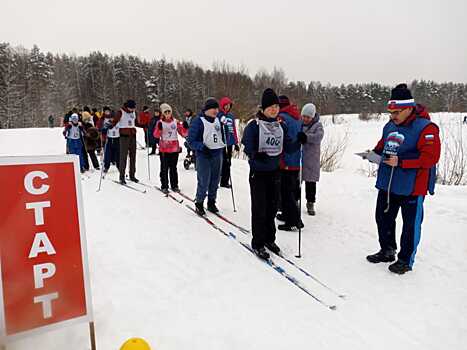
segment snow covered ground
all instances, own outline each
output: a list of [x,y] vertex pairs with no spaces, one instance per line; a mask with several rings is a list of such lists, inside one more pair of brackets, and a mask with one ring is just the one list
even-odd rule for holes
[[[280,259],[275,259],[320,298],[337,306],[336,312],[327,309],[290,283],[235,242],[226,238],[183,206],[153,190],[143,194],[128,190],[106,179],[101,192],[96,192],[100,175],[96,172],[83,182],[87,234],[98,349],[117,349],[126,338],[137,336],[147,339],[154,349],[224,349],[401,349],[465,349],[467,342],[467,187],[438,186],[436,195],[426,200],[422,237],[413,271],[400,277],[387,271],[387,264],[371,265],[364,257],[378,250],[376,227],[373,216],[376,197],[375,179],[367,177],[362,171],[367,165],[353,153],[373,147],[379,137],[384,122],[361,122],[354,116],[341,116],[343,124],[331,125],[325,116],[325,131],[329,134],[348,133],[348,146],[340,169],[332,173],[324,173],[318,186],[317,217],[304,216],[302,259],[292,257],[297,253],[297,233],[278,231],[278,244],[289,257],[333,288],[347,295],[346,299],[340,299]],[[62,154],[65,148],[60,129],[44,129],[0,130],[0,155]],[[89,349],[87,325],[83,324],[12,343],[8,350],[48,349]],[[249,228],[249,204],[248,163],[242,160],[234,160],[232,173],[238,211],[233,213],[230,192],[220,188],[218,203],[222,212],[236,222]],[[180,189],[191,196],[195,193],[196,177],[194,170],[185,171],[179,160]],[[148,183],[146,152],[139,150],[137,164],[137,177]],[[159,158],[152,156],[151,161],[151,183],[158,184]],[[434,116],[435,121],[443,120],[448,125],[457,125],[460,115],[439,115]],[[249,238],[218,219],[212,218],[220,227],[237,234],[242,241],[249,242]],[[119,179],[114,167],[107,178]]]

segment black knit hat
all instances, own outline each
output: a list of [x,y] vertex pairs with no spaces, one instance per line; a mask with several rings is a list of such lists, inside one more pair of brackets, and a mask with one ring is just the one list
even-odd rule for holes
[[134,100],[130,99],[125,103],[125,106],[128,108],[132,108],[130,109],[136,108],[136,102]]
[[261,107],[263,111],[267,108],[273,105],[278,104],[279,104],[279,99],[277,95],[272,88],[268,88],[264,90],[261,101]]
[[219,108],[219,104],[217,100],[214,98],[213,97],[209,97],[206,101],[203,108],[203,111],[206,111],[213,108]]
[[290,101],[288,97],[285,95],[281,95],[277,98],[279,99],[279,104],[280,108],[283,108],[290,105]]
[[104,112],[108,110],[109,111],[111,111],[110,107],[106,106],[104,106],[103,109]]
[[394,89],[391,90],[391,95],[390,99],[388,103],[388,109],[396,109],[413,107],[416,105],[413,97],[410,90],[408,88],[407,84],[403,83],[397,85]]

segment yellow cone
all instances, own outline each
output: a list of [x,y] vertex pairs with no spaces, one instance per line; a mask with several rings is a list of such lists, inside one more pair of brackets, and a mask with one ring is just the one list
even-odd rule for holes
[[143,339],[139,338],[130,338],[132,339],[128,339],[121,347],[120,350],[151,350],[151,348],[147,342]]

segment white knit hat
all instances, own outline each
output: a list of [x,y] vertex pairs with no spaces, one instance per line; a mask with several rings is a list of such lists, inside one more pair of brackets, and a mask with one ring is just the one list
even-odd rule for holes
[[172,109],[170,105],[166,103],[164,103],[160,105],[160,110],[163,115],[165,111],[170,110],[172,113]]
[[315,117],[316,111],[316,106],[312,103],[308,103],[303,106],[301,113],[302,116],[307,116],[313,118]]

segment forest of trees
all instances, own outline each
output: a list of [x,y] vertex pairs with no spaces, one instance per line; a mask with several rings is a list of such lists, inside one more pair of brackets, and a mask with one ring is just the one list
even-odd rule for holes
[[[245,68],[234,68],[225,63],[216,64],[210,69],[204,69],[194,63],[185,61],[173,63],[163,59],[148,61],[132,55],[111,56],[100,52],[93,52],[86,56],[55,55],[51,53],[44,53],[35,45],[31,50],[13,47],[7,43],[0,43],[0,128],[42,127],[47,125],[48,116],[62,117],[70,108],[87,106],[101,109],[105,104],[117,109],[128,98],[134,98],[139,106],[146,105],[154,107],[163,102],[171,104],[178,115],[187,107],[197,111],[208,96],[218,97],[229,96],[235,101],[234,110],[239,117],[248,118],[256,111],[262,91],[267,87],[273,87],[278,93],[288,95],[292,101],[300,106],[307,102],[315,102],[321,114],[364,113],[384,113],[391,87],[375,83],[334,86],[317,82],[289,81],[282,69],[275,69],[271,72],[261,71],[251,77]],[[427,105],[430,111],[443,111],[462,112],[467,111],[467,84],[455,83],[439,83],[421,80],[411,82],[411,87],[417,102]]]

